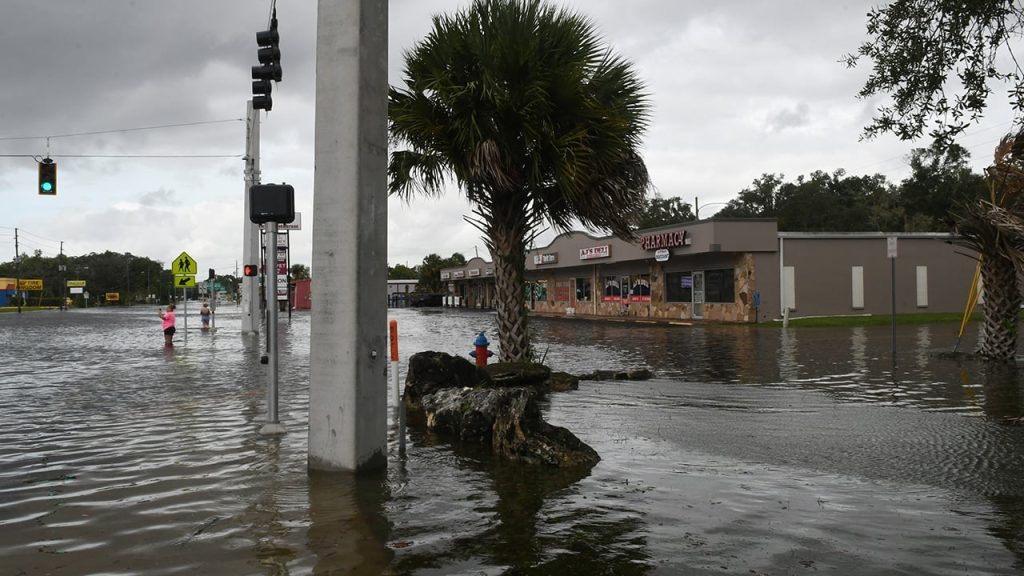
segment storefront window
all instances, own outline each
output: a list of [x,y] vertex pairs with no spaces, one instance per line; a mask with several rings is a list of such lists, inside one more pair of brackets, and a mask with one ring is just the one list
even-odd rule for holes
[[542,301],[546,301],[547,299],[546,287],[547,281],[538,281],[538,282],[526,284],[526,299],[531,302]]
[[605,276],[603,279],[603,289],[602,302],[619,302],[621,299],[621,292],[619,280],[617,276]]
[[733,269],[723,269],[721,270],[711,270],[705,271],[705,302],[731,303],[735,302],[735,286],[734,273]]
[[688,303],[692,302],[692,287],[693,281],[691,272],[675,272],[666,274],[666,302],[683,302]]
[[633,302],[651,302],[650,275],[644,275],[631,276],[630,301]]
[[575,285],[576,301],[590,301],[592,296],[591,283],[590,279],[586,278],[577,278],[575,281]]

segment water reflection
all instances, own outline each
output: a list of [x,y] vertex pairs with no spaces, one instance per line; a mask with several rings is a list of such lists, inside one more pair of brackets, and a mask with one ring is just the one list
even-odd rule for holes
[[577,575],[608,574],[645,574],[651,569],[651,559],[645,544],[645,522],[641,516],[614,498],[601,497],[580,488],[579,483],[591,473],[585,469],[569,470],[523,465],[494,457],[486,448],[463,444],[449,446],[419,429],[409,429],[413,443],[451,451],[457,457],[461,468],[476,473],[476,481],[458,486],[462,497],[475,504],[474,510],[482,522],[479,529],[455,539],[441,552],[434,546],[412,546],[417,535],[423,536],[418,529],[396,528],[393,535],[402,545],[407,537],[411,548],[406,552],[400,550],[396,567],[399,573],[417,573],[438,565],[458,566],[470,573],[497,574],[556,574]]
[[384,504],[389,498],[385,474],[373,474],[358,477],[349,474],[311,472],[309,476],[309,511],[310,525],[307,532],[306,545],[318,557],[312,571],[316,574],[333,574],[374,575],[386,573],[395,553],[388,546],[390,525],[384,514]]

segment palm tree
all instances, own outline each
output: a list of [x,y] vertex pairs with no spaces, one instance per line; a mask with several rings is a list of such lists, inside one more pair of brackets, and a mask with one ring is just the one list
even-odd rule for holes
[[432,32],[405,54],[405,88],[392,88],[389,93],[390,135],[394,146],[407,148],[392,153],[389,165],[389,192],[408,201],[416,193],[439,197],[452,180],[471,203],[473,215],[464,218],[482,232],[495,264],[499,342],[503,361],[529,360],[530,352],[526,322],[524,279],[526,248],[546,221],[558,230],[567,230],[577,221],[588,227],[632,239],[632,229],[644,207],[649,184],[647,169],[639,154],[640,137],[648,122],[648,103],[642,84],[628,62],[604,49],[589,20],[568,10],[551,8],[540,0],[477,0],[468,8],[453,15],[434,16]]
[[964,204],[953,215],[956,231],[959,236],[958,242],[976,250],[980,256],[980,272],[985,295],[983,337],[978,353],[991,359],[1012,360],[1016,354],[1018,329],[1018,316],[1022,301],[1017,275],[1024,273],[1024,133],[1004,136],[996,147],[994,164],[986,170],[990,193],[988,199],[981,198]]

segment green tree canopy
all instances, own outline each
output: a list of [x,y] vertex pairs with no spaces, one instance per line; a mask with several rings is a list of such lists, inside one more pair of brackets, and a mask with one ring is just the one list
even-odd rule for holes
[[435,294],[447,292],[446,285],[440,280],[440,273],[442,269],[464,266],[467,262],[464,256],[460,253],[455,252],[448,258],[443,258],[435,253],[431,253],[425,257],[422,263],[418,268],[419,280],[417,284],[417,291],[427,293]]
[[907,141],[920,138],[927,127],[931,126],[930,136],[944,146],[982,116],[994,84],[1006,85],[1009,99],[1018,119],[1024,111],[1024,88],[1021,69],[1010,48],[1010,43],[1020,39],[1024,30],[1024,7],[1015,0],[895,0],[872,10],[868,13],[867,30],[869,37],[856,52],[845,57],[848,67],[857,66],[863,58],[872,66],[871,74],[858,95],[861,99],[887,94],[891,100],[878,108],[877,113],[865,130],[865,136],[872,137],[888,131]]
[[389,265],[388,270],[388,280],[411,279],[419,279],[419,272],[415,269],[402,264],[397,264],[393,267]]
[[691,205],[684,202],[678,197],[663,198],[659,196],[653,196],[647,200],[637,225],[638,230],[682,223],[695,220]]
[[292,280],[302,280],[311,278],[310,271],[309,267],[305,265],[300,263],[296,263],[291,266],[289,270],[290,274]]

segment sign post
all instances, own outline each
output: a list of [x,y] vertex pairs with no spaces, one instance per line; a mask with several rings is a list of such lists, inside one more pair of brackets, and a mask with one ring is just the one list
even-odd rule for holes
[[183,325],[184,343],[187,344],[188,327],[187,322],[188,318],[187,299],[187,288],[196,286],[195,277],[198,269],[198,265],[192,257],[183,251],[174,261],[172,265],[172,271],[174,275],[174,288],[182,288],[183,316]]
[[895,264],[897,256],[897,237],[887,237],[887,255],[891,263],[891,349],[893,366],[894,370],[893,376],[895,379],[896,355],[896,345],[895,347],[896,333],[896,269]]

